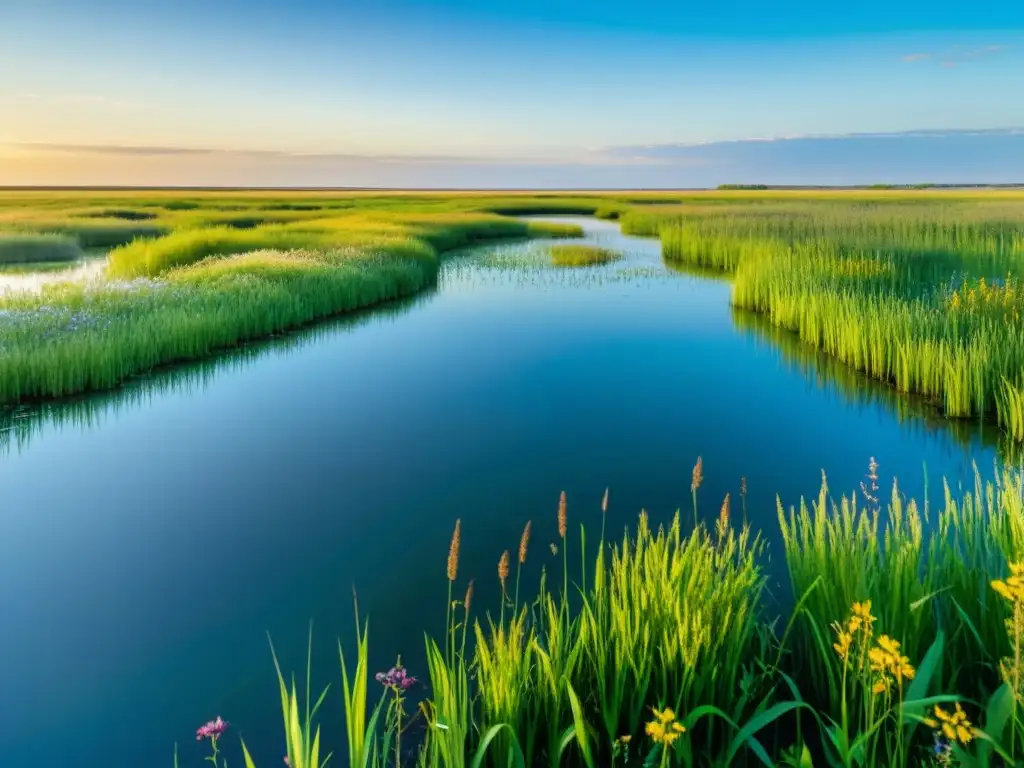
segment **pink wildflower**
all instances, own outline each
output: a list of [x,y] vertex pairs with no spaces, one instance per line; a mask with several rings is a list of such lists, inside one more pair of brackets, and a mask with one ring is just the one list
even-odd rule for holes
[[227,730],[229,723],[225,721],[218,715],[216,719],[208,722],[202,726],[197,731],[197,740],[201,740],[207,738],[214,740],[218,738]]

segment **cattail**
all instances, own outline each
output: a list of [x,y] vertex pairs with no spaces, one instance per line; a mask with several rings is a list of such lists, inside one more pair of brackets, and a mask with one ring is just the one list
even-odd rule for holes
[[461,521],[459,518],[456,522],[450,546],[447,565],[447,577],[450,582],[454,582],[457,577],[460,547],[460,541]]
[[604,493],[601,506],[602,513],[606,513],[608,508],[609,498],[609,490],[607,487]]
[[565,539],[567,534],[567,499],[565,491],[562,491],[560,497],[558,509],[558,530],[560,538]]
[[527,553],[531,532],[532,521],[528,521],[525,526],[522,534],[519,549],[519,563],[523,565],[526,561]]
[[467,614],[470,610],[474,593],[474,580],[470,579],[464,599],[464,607]]
[[703,468],[702,457],[698,457],[692,473],[691,492],[696,492],[702,483],[703,479]]
[[507,549],[502,555],[499,561],[498,568],[498,575],[504,593],[509,572],[510,556]]

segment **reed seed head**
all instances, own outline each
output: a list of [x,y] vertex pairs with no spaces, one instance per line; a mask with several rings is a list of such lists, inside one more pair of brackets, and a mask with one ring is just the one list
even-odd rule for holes
[[474,580],[470,579],[464,599],[464,607],[467,614],[471,608],[474,591]]
[[461,538],[461,521],[459,518],[456,522],[450,546],[447,565],[447,577],[450,582],[454,582],[457,576]]
[[526,561],[527,553],[531,532],[532,521],[528,521],[525,526],[521,538],[518,555],[519,557],[519,563],[523,565]]
[[502,589],[504,592],[506,586],[506,582],[509,574],[510,556],[509,552],[507,549],[502,555],[499,561],[498,568],[498,574]]
[[608,508],[609,498],[609,490],[607,487],[603,496],[601,508],[602,508],[602,513],[606,513]]
[[745,497],[747,494],[747,479],[744,475],[740,480],[740,494]]
[[698,457],[693,469],[692,473],[691,492],[696,492],[702,484],[703,478],[703,466],[702,457]]
[[566,492],[562,490],[560,497],[558,509],[558,530],[560,538],[565,539],[567,534],[567,501]]
[[726,492],[720,512],[717,529],[717,532],[720,538],[724,536],[729,526],[730,514],[730,494]]

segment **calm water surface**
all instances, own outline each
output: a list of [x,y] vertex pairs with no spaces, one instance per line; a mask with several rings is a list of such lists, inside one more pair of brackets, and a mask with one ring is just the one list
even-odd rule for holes
[[[459,591],[475,576],[479,605],[496,605],[496,564],[504,549],[515,551],[524,522],[533,519],[530,579],[552,558],[558,493],[567,490],[571,521],[600,523],[600,495],[611,486],[611,530],[630,523],[644,506],[657,521],[690,504],[690,472],[697,455],[703,456],[706,480],[700,493],[708,518],[747,476],[749,517],[775,542],[775,493],[788,504],[816,493],[824,469],[833,489],[856,489],[874,455],[886,486],[896,474],[907,492],[920,496],[926,462],[929,479],[969,480],[972,459],[987,471],[996,455],[987,438],[969,425],[947,425],[928,409],[808,352],[791,337],[730,309],[727,282],[666,268],[657,241],[622,236],[614,224],[583,220],[589,240],[624,250],[626,258],[615,265],[579,270],[549,269],[543,243],[485,246],[447,260],[436,289],[413,301],[322,326],[215,360],[145,378],[118,392],[18,414],[8,422],[0,468],[0,646],[6,666],[0,721],[0,765],[169,767],[174,742],[180,743],[182,768],[202,764],[193,729],[218,713],[233,723],[229,751],[237,765],[236,737],[243,734],[262,765],[278,765],[282,754],[276,685],[267,640],[269,632],[286,667],[303,669],[308,622],[313,619],[317,684],[340,685],[335,637],[351,645],[353,584],[371,621],[372,667],[384,670],[401,652],[413,674],[422,674],[422,637],[444,625],[446,547],[456,518],[464,525]],[[330,697],[323,718],[330,747],[343,748],[340,697]],[[782,594],[778,548],[769,566],[773,592]]]

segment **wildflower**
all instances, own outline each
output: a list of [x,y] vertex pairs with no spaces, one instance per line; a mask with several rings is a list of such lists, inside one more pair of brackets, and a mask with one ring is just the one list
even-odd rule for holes
[[878,637],[877,645],[868,651],[868,658],[872,671],[877,674],[878,678],[872,690],[876,694],[888,691],[893,681],[902,686],[903,680],[913,679],[916,673],[908,658],[901,653],[900,643],[886,635]]
[[217,716],[215,720],[210,721],[200,727],[197,731],[197,742],[205,738],[216,740],[227,730],[229,723],[223,720],[221,716]]
[[625,745],[630,743],[632,739],[632,735],[624,735],[617,738],[618,743]]
[[399,664],[384,673],[377,673],[374,678],[386,688],[396,691],[402,691],[407,690],[413,686],[418,682],[417,678],[408,675],[404,667]]
[[560,497],[558,509],[558,529],[560,538],[564,540],[567,534],[567,499],[565,491],[562,491]]
[[943,737],[951,742],[958,742],[966,745],[973,739],[974,735],[971,724],[959,702],[956,702],[954,712],[950,713],[937,704],[934,708],[934,718],[925,718],[924,723],[929,727],[941,732]]
[[1011,575],[1005,581],[999,580],[995,580],[991,582],[992,588],[1001,596],[1008,601],[1017,605],[1024,604],[1024,563],[1019,562],[1010,564]]
[[837,642],[833,646],[837,654],[844,662],[847,660],[852,643],[853,637],[851,633],[844,631],[840,625],[834,624],[833,626],[837,634]]
[[859,619],[865,626],[869,626],[877,620],[871,613],[872,602],[869,600],[861,602],[854,602],[852,606],[852,613],[853,617]]
[[935,733],[933,751],[937,763],[944,766],[951,765],[953,757],[952,752],[953,744],[938,733]]
[[654,719],[646,724],[645,730],[655,743],[659,743],[669,747],[678,739],[681,734],[686,732],[686,728],[676,720],[676,715],[672,709],[666,708],[663,712],[653,708]]
[[449,581],[452,582],[456,581],[458,566],[461,534],[461,520],[457,520],[455,526],[449,552],[447,566],[447,576]]

